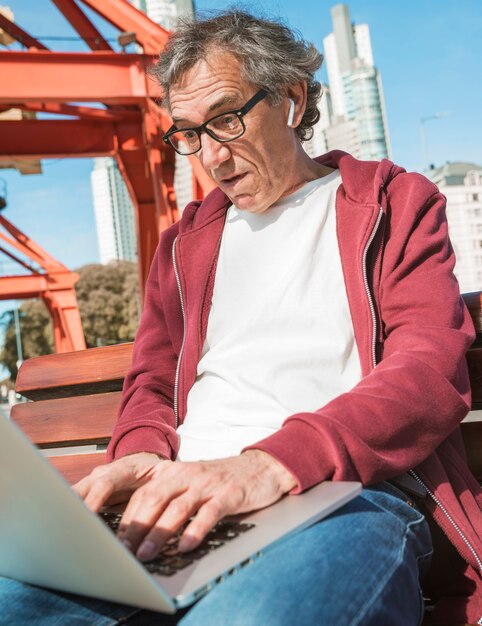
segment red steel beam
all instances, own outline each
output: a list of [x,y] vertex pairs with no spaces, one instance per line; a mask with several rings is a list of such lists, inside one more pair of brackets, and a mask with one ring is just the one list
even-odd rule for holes
[[146,77],[146,69],[152,62],[152,57],[133,54],[120,54],[102,51],[90,53],[0,51],[0,105],[30,101],[53,102],[80,102],[84,101],[99,102],[106,104],[135,104],[142,105],[146,97],[161,97],[160,87]]
[[[155,105],[150,106],[148,102],[147,108],[143,113],[143,123],[129,128],[125,122],[115,124],[120,148],[116,156],[117,163],[125,181],[135,208],[136,232],[137,234],[141,295],[158,241],[160,231],[172,224],[175,218],[172,209],[172,204],[163,191],[164,180],[170,177],[169,172],[162,167],[161,158],[162,141],[160,127],[167,123],[160,111]],[[132,149],[136,144],[143,147],[140,149]]]
[[114,154],[117,148],[113,123],[108,122],[78,119],[80,120],[42,120],[0,121],[0,160],[25,157],[34,158],[94,157]]
[[134,32],[138,43],[143,47],[145,54],[150,54],[157,55],[165,47],[169,34],[165,29],[151,21],[146,15],[125,0],[82,0],[83,3],[88,6],[113,25],[123,32]]
[[72,26],[84,40],[91,50],[100,50],[113,51],[113,49],[84,13],[73,0],[51,0],[62,13]]
[[110,121],[120,121],[124,119],[140,119],[140,114],[138,110],[127,110],[103,109],[96,107],[92,107],[52,102],[47,103],[41,102],[28,101],[23,103],[17,103],[7,108],[14,108],[29,111],[50,113],[60,115],[65,115],[74,116],[86,119],[92,119]]
[[20,265],[34,274],[39,274],[39,272],[27,263],[19,258],[15,255],[2,246],[0,246],[0,252],[4,254],[13,260]]
[[[2,276],[0,279],[0,300],[17,299],[27,299],[40,297],[45,292],[50,290],[52,286],[50,276],[38,275],[22,275],[18,276]],[[72,274],[73,278],[70,286],[74,285],[79,275]]]
[[68,352],[85,349],[86,345],[75,291],[72,284],[70,288],[55,290],[48,290],[42,293],[41,296],[52,318],[55,349],[58,353]]
[[0,28],[7,32],[12,37],[17,41],[29,48],[36,48],[40,50],[48,51],[49,49],[44,45],[25,31],[15,23],[11,21],[4,15],[0,12]]
[[12,237],[8,237],[4,233],[0,232],[0,238],[8,243],[29,258],[37,263],[46,270],[55,272],[62,271],[68,271],[67,268],[27,235],[19,229],[2,215],[0,213],[0,223]]

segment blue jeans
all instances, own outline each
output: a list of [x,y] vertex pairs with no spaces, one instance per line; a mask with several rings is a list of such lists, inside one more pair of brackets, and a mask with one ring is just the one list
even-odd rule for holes
[[419,626],[423,616],[423,602],[419,581],[428,567],[432,551],[430,532],[423,516],[401,491],[385,483],[367,489],[358,497],[324,520],[282,542],[262,557],[216,587],[194,605],[172,616],[30,586],[0,577],[0,624],[20,626],[26,625],[57,626],[113,626],[120,623],[135,626],[284,626],[356,626]]

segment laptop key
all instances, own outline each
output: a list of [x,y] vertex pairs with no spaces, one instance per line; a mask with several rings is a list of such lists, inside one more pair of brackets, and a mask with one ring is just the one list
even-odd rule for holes
[[208,539],[206,542],[206,547],[211,550],[217,549],[218,547],[223,546],[225,542],[220,540],[214,539]]
[[184,568],[190,565],[194,562],[192,559],[179,557],[171,560],[170,561],[168,566],[179,570]]
[[161,564],[153,562],[150,563],[145,563],[144,565],[147,570],[150,573],[166,576],[170,576],[174,575],[178,570],[168,565]]
[[209,553],[210,552],[208,549],[204,548],[198,548],[193,550],[186,553],[187,556],[192,559],[197,560],[203,557]]

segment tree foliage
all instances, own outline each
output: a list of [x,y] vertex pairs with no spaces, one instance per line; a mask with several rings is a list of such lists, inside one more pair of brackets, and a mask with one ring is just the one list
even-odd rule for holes
[[[114,344],[133,340],[138,323],[139,305],[137,265],[126,261],[117,261],[106,265],[92,264],[84,266],[77,270],[80,276],[75,288],[87,347]],[[52,323],[48,311],[41,300],[29,300],[20,305],[20,324],[23,355],[23,359],[50,353],[54,351]],[[18,360],[14,316],[13,311],[8,311],[2,315],[0,322],[5,328],[4,345],[0,352],[0,362],[10,371],[12,378],[16,379],[17,371],[16,364]]]
[[[24,360],[34,356],[51,353],[53,349],[53,329],[47,309],[41,300],[31,300],[23,303],[19,310],[19,321],[21,340],[21,346]],[[1,317],[1,322],[5,329],[4,344],[0,354],[0,361],[9,371],[12,378],[15,379],[17,374],[17,362],[20,356],[17,351],[17,342],[15,322],[13,311],[6,311]]]

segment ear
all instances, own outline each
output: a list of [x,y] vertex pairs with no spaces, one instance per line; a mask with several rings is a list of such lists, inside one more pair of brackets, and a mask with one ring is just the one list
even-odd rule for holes
[[307,86],[306,81],[300,81],[300,82],[288,88],[286,95],[287,95],[289,106],[287,113],[287,125],[296,128],[301,122],[306,108],[307,90]]

